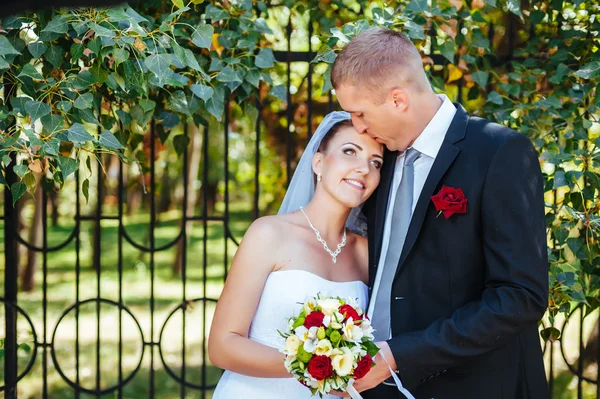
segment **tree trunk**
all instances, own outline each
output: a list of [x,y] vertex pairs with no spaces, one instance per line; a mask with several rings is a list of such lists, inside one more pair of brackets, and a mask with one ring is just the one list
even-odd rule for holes
[[[34,213],[28,236],[28,243],[36,247],[42,247],[42,235],[43,231],[42,224],[43,202],[42,198],[43,194],[43,190],[40,181],[41,174],[36,174],[36,187],[34,203]],[[25,292],[29,292],[33,290],[35,286],[35,274],[38,257],[38,252],[28,248],[27,251],[25,266],[21,274],[21,289]]]
[[51,222],[53,227],[57,227],[58,225],[58,208],[59,202],[58,193],[53,190],[48,193],[48,199],[50,200],[51,206]]
[[[190,141],[188,148],[188,162],[184,166],[187,171],[188,180],[187,183],[187,203],[183,204],[185,207],[187,216],[192,215],[197,201],[197,195],[194,189],[194,184],[197,180],[202,158],[203,130],[204,126],[198,126],[191,121],[188,125],[188,133]],[[184,240],[191,235],[191,227],[194,224],[188,224],[186,234],[178,243],[176,250],[175,257],[172,268],[173,275],[181,275],[182,261],[184,247],[183,246]],[[182,220],[182,224],[187,222]]]

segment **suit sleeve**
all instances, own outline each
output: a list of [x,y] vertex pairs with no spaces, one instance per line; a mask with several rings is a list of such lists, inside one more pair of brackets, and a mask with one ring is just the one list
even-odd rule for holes
[[547,307],[548,283],[548,269],[542,176],[536,151],[527,137],[513,133],[508,135],[493,157],[483,185],[481,213],[485,264],[480,266],[486,269],[485,288],[480,299],[469,303],[456,310],[450,318],[437,320],[424,330],[401,334],[390,339],[388,343],[394,355],[400,377],[408,389],[414,388],[427,379],[432,378],[477,356],[503,346],[512,338],[526,328],[534,326],[543,316]]

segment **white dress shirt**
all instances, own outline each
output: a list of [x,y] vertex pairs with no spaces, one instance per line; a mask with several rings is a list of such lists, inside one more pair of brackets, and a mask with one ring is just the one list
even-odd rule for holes
[[[412,205],[411,216],[414,211],[426,180],[445,137],[447,131],[456,113],[456,108],[446,95],[437,95],[442,101],[442,105],[426,127],[414,142],[411,148],[418,150],[422,154],[414,163],[414,174],[413,201]],[[379,287],[388,249],[391,230],[392,215],[397,192],[402,176],[405,152],[397,156],[394,168],[395,168],[392,185],[390,190],[383,235],[382,242],[381,254],[374,282],[373,290],[371,294],[371,299],[376,297]],[[371,300],[368,309],[367,314],[371,319],[373,314],[375,301]]]

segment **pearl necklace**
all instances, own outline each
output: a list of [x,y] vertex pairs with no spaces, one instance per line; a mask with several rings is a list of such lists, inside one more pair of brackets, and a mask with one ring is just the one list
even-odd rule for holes
[[321,237],[320,233],[312,224],[310,220],[304,211],[302,206],[300,210],[304,215],[313,231],[315,232],[317,240],[322,243],[324,248],[331,256],[334,264],[337,262],[337,256],[341,253],[342,249],[346,244],[346,228],[344,228],[344,234],[343,232],[342,242],[338,244],[335,252],[330,250],[325,240]]

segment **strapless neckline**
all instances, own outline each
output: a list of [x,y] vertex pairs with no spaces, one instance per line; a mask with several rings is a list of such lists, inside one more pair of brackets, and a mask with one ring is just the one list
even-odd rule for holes
[[368,286],[364,282],[360,280],[346,281],[335,281],[327,279],[319,275],[305,270],[299,269],[289,269],[285,270],[282,270],[271,272],[271,275],[275,275],[281,273],[288,273],[297,272],[309,275],[326,282],[336,284],[354,284],[358,283],[363,285],[364,286]]

